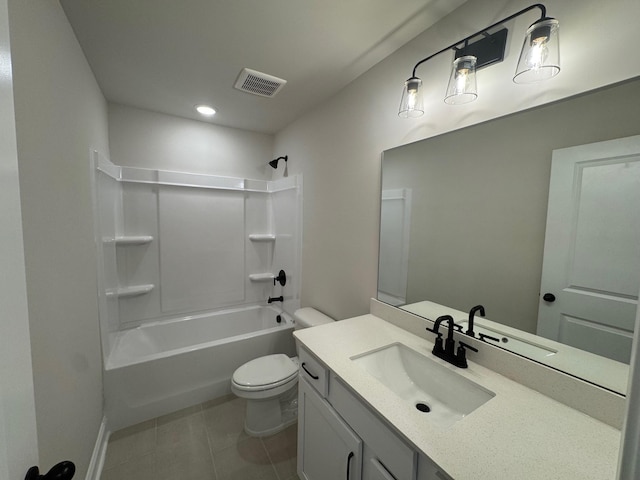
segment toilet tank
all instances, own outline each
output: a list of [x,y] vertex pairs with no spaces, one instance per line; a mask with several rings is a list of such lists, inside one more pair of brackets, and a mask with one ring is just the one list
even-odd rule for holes
[[311,307],[306,307],[294,311],[295,329],[301,329],[329,323],[335,321],[334,319],[326,315]]

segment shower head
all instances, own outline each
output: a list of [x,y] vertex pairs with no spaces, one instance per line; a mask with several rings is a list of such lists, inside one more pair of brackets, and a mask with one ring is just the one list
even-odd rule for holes
[[288,156],[286,155],[277,158],[269,162],[269,164],[272,168],[276,169],[278,164],[279,160],[283,159],[286,163],[288,160]]

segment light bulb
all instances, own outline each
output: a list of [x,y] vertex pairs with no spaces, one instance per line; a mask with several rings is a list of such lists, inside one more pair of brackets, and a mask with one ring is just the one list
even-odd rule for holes
[[215,109],[207,105],[198,105],[195,107],[198,113],[205,116],[212,116],[216,113]]
[[418,89],[412,89],[407,91],[407,106],[409,110],[414,110],[416,105]]
[[557,20],[550,18],[546,18],[536,22],[530,26],[525,37],[519,59],[515,74],[513,79],[515,83],[531,83],[548,79],[553,77],[560,72],[559,31],[559,25]]
[[424,113],[421,89],[420,89],[422,82],[418,77],[412,77],[405,82],[405,87],[403,90],[400,107],[398,115],[403,118],[413,118],[421,116]]
[[547,47],[547,37],[540,37],[533,40],[532,44],[527,56],[526,62],[530,69],[538,69],[544,64],[548,57],[549,51]]
[[452,105],[462,104],[470,102],[477,98],[476,71],[477,57],[469,55],[458,58],[454,60],[445,98],[445,103]]
[[467,86],[469,69],[465,68],[457,70],[456,74],[455,83],[455,90],[457,94],[461,94],[461,93],[465,92]]

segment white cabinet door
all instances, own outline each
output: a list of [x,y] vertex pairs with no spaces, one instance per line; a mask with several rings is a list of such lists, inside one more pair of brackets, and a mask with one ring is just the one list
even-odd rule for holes
[[553,151],[538,323],[538,334],[557,341],[623,362],[629,361],[640,282],[640,136],[625,138]]
[[362,441],[337,414],[304,379],[300,377],[299,386],[298,458],[298,475],[304,480],[361,480],[362,448]]
[[396,480],[386,468],[375,458],[369,459],[370,469],[366,480]]

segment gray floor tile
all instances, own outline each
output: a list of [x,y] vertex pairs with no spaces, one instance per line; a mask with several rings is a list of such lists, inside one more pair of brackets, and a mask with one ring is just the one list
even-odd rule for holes
[[214,453],[214,462],[218,480],[278,480],[278,477],[272,464],[260,439],[250,437],[234,445]]
[[288,479],[296,474],[297,458],[297,423],[280,432],[272,436],[261,438],[271,462],[275,468],[279,478],[283,480]]
[[294,425],[275,435],[261,439],[247,436],[243,430],[246,402],[234,396],[227,396],[154,419],[114,433],[110,438],[101,480],[295,480],[299,480],[296,474],[297,427]]
[[205,443],[197,441],[184,441],[166,450],[157,452],[157,464],[158,480],[217,480],[212,459],[208,444],[205,439]]
[[129,461],[135,458],[143,456],[154,451],[156,440],[156,423],[154,419],[113,433],[109,439],[108,448],[105,456],[104,469],[106,470]]
[[203,409],[203,413],[211,447],[212,453],[235,445],[249,437],[243,431],[246,405],[245,399],[235,398],[224,403],[209,405]]
[[101,476],[101,480],[153,480],[157,479],[156,453],[151,453],[146,455],[135,457],[126,462],[109,469],[104,470]]
[[159,452],[169,450],[185,443],[195,446],[202,445],[208,452],[209,446],[203,412],[199,411],[188,416],[176,417],[172,421],[158,422],[156,447]]

